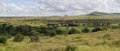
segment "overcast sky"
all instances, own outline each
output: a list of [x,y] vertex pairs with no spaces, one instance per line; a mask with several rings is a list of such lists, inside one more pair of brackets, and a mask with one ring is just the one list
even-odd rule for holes
[[0,0],[0,16],[48,16],[63,15],[79,15],[89,13],[95,11],[103,12],[114,13],[120,13],[120,0]]

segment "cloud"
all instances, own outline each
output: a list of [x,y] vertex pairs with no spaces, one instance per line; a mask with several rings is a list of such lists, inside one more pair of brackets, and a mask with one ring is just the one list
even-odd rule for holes
[[120,0],[19,0],[21,1],[15,0],[1,0],[0,3],[0,16],[12,16],[10,15],[15,16],[25,16],[25,15],[29,16],[33,15],[31,16],[47,16],[62,15],[77,15],[89,13],[95,11],[105,12],[112,13],[120,13],[120,3],[119,5],[120,1]]

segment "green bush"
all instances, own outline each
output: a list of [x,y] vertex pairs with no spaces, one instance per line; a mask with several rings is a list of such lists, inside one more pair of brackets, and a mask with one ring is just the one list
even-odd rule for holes
[[115,40],[112,44],[113,46],[120,47],[120,40],[116,41]]
[[101,31],[102,29],[98,27],[96,28],[95,28],[91,31],[94,32]]
[[49,36],[47,35],[51,36],[51,37],[56,35],[57,33],[56,32],[57,28],[55,27],[39,27],[38,29],[37,27],[37,32],[41,33],[40,34],[46,35]]
[[48,30],[47,32],[47,36],[48,34],[51,38],[52,37],[57,35],[56,30]]
[[69,30],[68,34],[76,34],[80,32],[74,28],[70,29],[72,30]]
[[67,31],[61,29],[57,29],[56,32],[56,33],[60,35],[67,34]]
[[30,36],[31,42],[39,42],[39,37],[38,32],[34,31],[32,31],[32,34]]
[[77,49],[77,47],[72,45],[67,45],[66,50],[67,51],[76,51]]
[[5,36],[1,36],[0,39],[0,43],[6,44],[7,42],[7,38]]
[[8,34],[5,36],[10,39],[11,37],[12,39],[12,35]]
[[30,35],[30,34],[32,27],[28,25],[23,25],[21,26],[17,26],[16,29],[17,33],[20,33],[26,36],[29,35]]
[[89,31],[89,29],[87,28],[83,28],[82,31],[84,33],[88,33]]
[[111,25],[111,29],[120,29],[120,25],[113,25],[112,27]]
[[15,42],[19,42],[23,41],[24,37],[22,34],[18,33],[19,34],[16,34],[13,40]]
[[31,42],[39,42],[39,36],[35,35],[31,36],[30,35]]

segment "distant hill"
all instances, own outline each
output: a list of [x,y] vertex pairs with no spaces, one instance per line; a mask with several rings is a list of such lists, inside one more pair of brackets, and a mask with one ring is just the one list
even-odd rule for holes
[[107,15],[114,16],[120,16],[120,13],[110,13],[100,12],[94,11],[96,12],[93,12],[89,14],[86,15],[91,16],[103,16]]
[[111,15],[116,15],[120,16],[120,13],[111,13]]
[[93,16],[97,16],[108,15],[112,15],[109,13],[100,12],[94,11],[96,12],[93,12],[89,14],[86,14],[90,16],[90,15]]

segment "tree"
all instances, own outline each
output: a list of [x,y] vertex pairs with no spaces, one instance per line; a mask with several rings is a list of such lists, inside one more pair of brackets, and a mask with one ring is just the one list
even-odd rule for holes
[[84,33],[88,33],[89,31],[89,29],[87,28],[83,28],[82,31]]
[[74,28],[70,29],[72,30],[69,30],[68,34],[76,34],[80,32]]
[[92,31],[92,32],[96,32],[102,30],[101,28],[97,27],[98,28],[94,28]]
[[17,26],[16,29],[17,33],[20,33],[24,35],[29,35],[31,31],[31,26],[25,25],[23,26]]
[[58,33],[56,32],[57,28],[55,27],[39,27],[41,28],[37,28],[37,30],[39,33],[49,36],[47,35],[51,36],[51,37],[56,35]]
[[13,40],[15,42],[19,42],[23,41],[24,37],[22,34],[18,33],[19,34],[16,34]]
[[5,36],[1,36],[0,39],[0,43],[6,44],[7,42],[7,38]]
[[14,35],[16,34],[16,28],[12,25],[8,25],[10,26],[6,27],[6,31],[9,33],[7,34]]
[[56,30],[49,30],[48,34],[51,38],[52,37],[57,35]]
[[9,26],[5,23],[4,23],[0,25],[0,33],[2,33],[2,34],[6,32],[6,27]]
[[56,33],[60,35],[67,34],[67,31],[66,30],[58,29],[57,28]]

